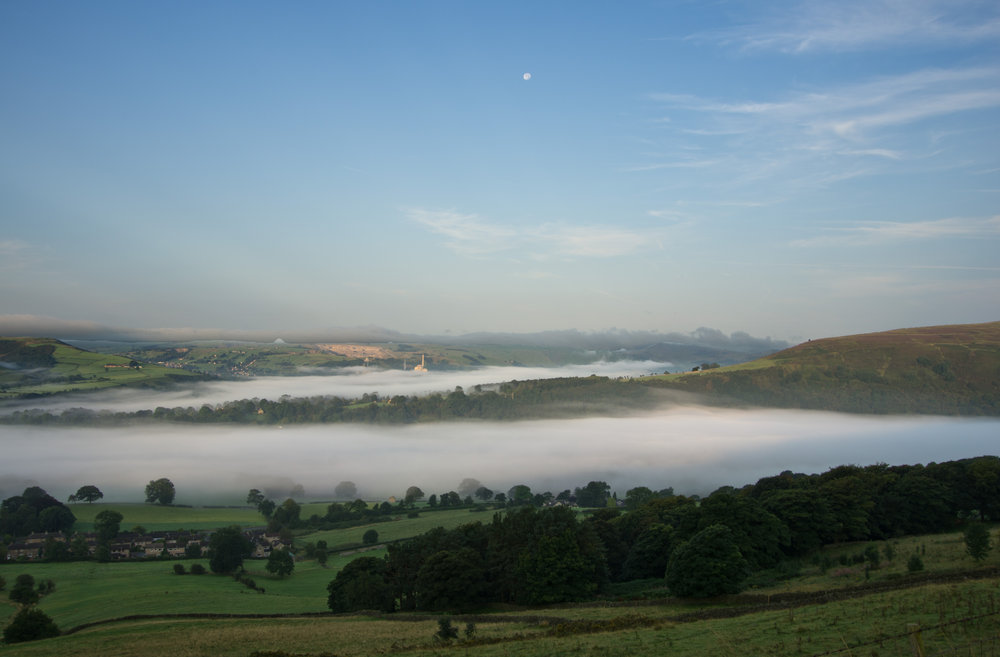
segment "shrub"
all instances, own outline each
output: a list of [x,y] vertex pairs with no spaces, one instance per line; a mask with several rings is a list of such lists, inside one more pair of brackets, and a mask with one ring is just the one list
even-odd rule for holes
[[173,565],[173,572],[178,575],[183,575],[187,574],[187,573],[183,564],[178,563]]
[[877,547],[872,544],[865,549],[864,554],[865,558],[870,564],[872,569],[877,569],[880,564],[880,553]]
[[365,545],[371,545],[375,544],[378,540],[378,532],[373,529],[368,529],[364,534],[362,540]]
[[8,626],[4,629],[3,634],[4,641],[9,644],[22,642],[58,636],[60,632],[53,620],[42,611],[34,607],[24,607],[15,615]]
[[200,563],[196,563],[191,565],[190,570],[191,575],[201,575],[205,574],[206,570],[204,566]]
[[907,570],[912,573],[921,571],[925,568],[922,560],[918,554],[914,553],[909,557],[907,564]]
[[441,618],[438,622],[438,630],[433,636],[438,640],[447,642],[458,637],[458,630],[452,624],[450,618]]
[[9,594],[9,599],[13,602],[25,605],[30,605],[36,603],[39,598],[39,594],[35,589],[35,582],[33,577],[28,574],[22,574],[17,576],[15,583]]
[[964,532],[964,541],[966,548],[966,552],[978,562],[984,560],[991,548],[989,533],[986,525],[980,522],[973,522],[968,525]]

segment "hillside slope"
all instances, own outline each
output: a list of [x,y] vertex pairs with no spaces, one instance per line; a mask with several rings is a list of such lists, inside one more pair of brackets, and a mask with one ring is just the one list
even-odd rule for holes
[[934,326],[813,340],[748,363],[716,369],[650,378],[648,383],[691,392],[707,393],[721,402],[726,400],[758,405],[870,413],[909,413],[987,415],[1000,415],[1000,321],[980,324]]
[[182,370],[137,362],[124,357],[85,351],[51,338],[0,337],[0,399],[37,396],[76,391],[84,391],[123,386],[164,387],[176,382],[202,380],[203,376]]

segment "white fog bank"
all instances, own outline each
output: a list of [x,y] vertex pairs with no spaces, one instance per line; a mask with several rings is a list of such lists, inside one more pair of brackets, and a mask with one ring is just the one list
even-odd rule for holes
[[801,411],[729,410],[683,407],[644,416],[507,423],[440,423],[393,427],[350,425],[317,425],[285,427],[151,426],[105,429],[67,429],[13,426],[0,427],[3,455],[0,465],[0,491],[5,496],[18,493],[26,481],[40,485],[61,500],[83,484],[95,484],[105,492],[107,501],[141,501],[146,482],[166,476],[177,485],[177,503],[241,502],[250,487],[264,488],[277,480],[301,483],[311,499],[330,499],[334,485],[346,479],[357,483],[359,494],[371,500],[401,494],[410,485],[419,485],[428,495],[456,489],[463,478],[472,477],[498,492],[523,482],[537,492],[571,489],[593,480],[607,481],[621,496],[631,486],[672,487],[680,494],[705,494],[722,485],[740,486],[786,470],[816,474],[838,464],[915,463],[950,460],[1000,452],[1000,420],[927,417],[877,417]]

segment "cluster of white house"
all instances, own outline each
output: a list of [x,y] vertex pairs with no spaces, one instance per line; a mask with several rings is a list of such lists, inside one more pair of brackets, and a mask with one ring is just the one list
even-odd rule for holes
[[[144,533],[121,532],[108,544],[111,560],[142,559],[160,557],[181,558],[193,556],[200,550],[193,550],[193,545],[206,549],[212,532],[196,532],[181,530]],[[35,533],[7,546],[6,559],[10,561],[21,560],[41,560],[45,558],[46,546],[58,542],[78,546],[81,538],[90,556],[94,556],[98,547],[98,538],[96,533],[77,533],[72,539],[62,532]],[[262,527],[243,531],[255,549],[250,558],[267,558],[274,549],[291,549],[291,541],[283,539],[276,533],[267,533]]]

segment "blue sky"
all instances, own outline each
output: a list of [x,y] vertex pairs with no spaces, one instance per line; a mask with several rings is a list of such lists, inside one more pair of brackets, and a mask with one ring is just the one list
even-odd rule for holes
[[790,340],[922,325],[1000,320],[1000,4],[974,1],[738,2],[59,2],[41,0],[0,3],[0,324],[63,321],[136,328],[179,327],[281,331],[371,325],[419,333],[603,328],[689,332],[701,325]]

